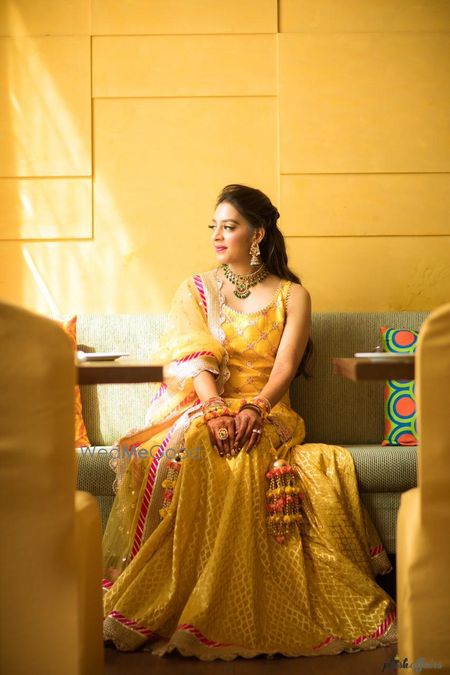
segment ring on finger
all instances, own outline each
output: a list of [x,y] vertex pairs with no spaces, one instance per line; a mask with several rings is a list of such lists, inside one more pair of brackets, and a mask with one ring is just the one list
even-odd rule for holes
[[218,428],[217,435],[220,440],[225,440],[229,437],[229,433],[227,429],[224,427]]
[[252,428],[252,433],[262,434],[262,430],[260,429],[258,429],[254,428],[253,430]]

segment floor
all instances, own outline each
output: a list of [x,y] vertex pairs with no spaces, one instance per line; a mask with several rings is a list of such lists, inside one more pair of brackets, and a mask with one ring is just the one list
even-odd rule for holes
[[390,673],[389,664],[396,653],[396,646],[391,646],[370,651],[332,656],[326,656],[291,658],[277,657],[270,659],[263,657],[252,659],[239,659],[228,662],[216,660],[212,662],[205,662],[172,654],[160,658],[144,651],[137,652],[121,653],[109,646],[105,648],[105,675],[158,675],[175,673],[181,675],[274,675],[280,673],[287,675],[380,675],[385,667],[386,672]]
[[[326,656],[291,658],[279,657],[272,658],[260,657],[253,659],[238,659],[228,662],[217,660],[210,662],[204,662],[191,658],[186,658],[174,653],[163,657],[154,656],[144,649],[137,652],[120,652],[108,644],[105,648],[105,675],[166,675],[173,672],[179,675],[273,675],[281,672],[285,675],[372,675],[379,675],[385,670],[388,674],[392,669],[392,660],[398,651],[395,645],[364,652],[349,654],[344,653],[334,656]],[[378,577],[376,581],[395,599],[395,557],[391,557],[394,568],[390,574]]]

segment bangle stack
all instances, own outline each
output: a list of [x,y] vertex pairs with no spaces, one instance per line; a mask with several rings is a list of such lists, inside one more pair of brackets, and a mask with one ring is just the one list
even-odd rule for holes
[[242,399],[239,409],[239,413],[242,409],[249,408],[257,410],[264,420],[270,413],[272,407],[270,401],[266,397],[262,396],[256,396],[248,400],[246,399]]
[[206,422],[212,419],[226,415],[231,417],[234,414],[222,398],[218,396],[215,396],[210,398],[203,402],[201,409],[203,413],[204,421]]

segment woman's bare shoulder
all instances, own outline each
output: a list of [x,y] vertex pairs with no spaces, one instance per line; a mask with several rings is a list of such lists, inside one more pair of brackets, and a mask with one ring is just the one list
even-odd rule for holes
[[291,281],[291,285],[290,290],[290,294],[293,294],[300,298],[310,297],[309,291],[307,290],[303,284]]
[[309,291],[301,284],[296,282],[292,282],[289,289],[288,300],[287,306],[288,310],[297,307],[302,307],[306,309],[311,308],[311,297]]

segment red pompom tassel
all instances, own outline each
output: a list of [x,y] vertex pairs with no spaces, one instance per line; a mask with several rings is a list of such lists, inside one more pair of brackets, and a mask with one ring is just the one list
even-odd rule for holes
[[301,500],[303,496],[300,491],[298,472],[284,459],[275,459],[272,466],[266,474],[268,485],[266,492],[267,527],[270,535],[274,536],[275,540],[281,544],[285,542],[289,533],[299,526],[301,518]]

